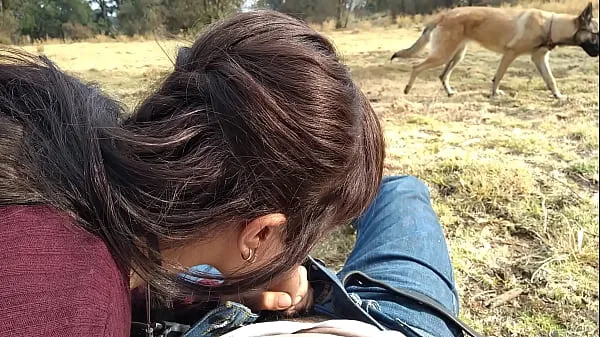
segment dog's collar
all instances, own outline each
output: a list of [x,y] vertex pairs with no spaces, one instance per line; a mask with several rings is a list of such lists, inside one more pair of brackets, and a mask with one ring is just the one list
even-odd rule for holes
[[550,22],[549,27],[545,41],[540,47],[545,47],[550,50],[554,49],[558,44],[552,41],[552,30],[554,18],[554,15],[552,15]]

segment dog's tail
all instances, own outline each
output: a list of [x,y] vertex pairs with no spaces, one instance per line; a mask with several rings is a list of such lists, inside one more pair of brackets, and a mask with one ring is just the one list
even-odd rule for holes
[[406,49],[401,50],[393,54],[390,61],[396,58],[406,58],[411,57],[422,51],[427,45],[429,43],[432,31],[438,26],[439,20],[434,21],[427,24],[421,35],[414,44],[410,47]]

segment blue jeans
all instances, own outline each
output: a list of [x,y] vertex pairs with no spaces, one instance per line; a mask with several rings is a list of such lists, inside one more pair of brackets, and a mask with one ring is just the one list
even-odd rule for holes
[[[394,288],[414,291],[430,298],[454,314],[458,314],[458,297],[455,286],[451,262],[442,228],[432,208],[428,189],[421,180],[408,176],[385,177],[374,201],[354,225],[357,232],[356,244],[342,269],[337,275],[312,258],[308,260],[309,279],[315,291],[315,312],[335,318],[355,319],[371,323],[380,327],[401,331],[408,337],[450,337],[461,336],[461,332],[455,327],[450,326],[432,310],[416,301],[400,298],[381,288],[346,284],[346,277],[353,272],[359,271]],[[219,322],[219,333],[256,321],[258,317],[248,309],[238,304],[233,305],[229,303],[227,309],[219,308],[203,317],[185,336],[210,336],[215,327],[211,322]]]
[[[382,281],[395,288],[412,290],[427,296],[436,301],[454,314],[458,316],[459,304],[458,295],[456,291],[452,267],[443,231],[438,219],[431,206],[429,191],[423,182],[411,176],[395,176],[385,178],[375,200],[355,224],[357,235],[355,246],[338,276],[342,280],[349,272],[358,270],[377,280]],[[378,308],[368,313],[403,323],[411,327],[421,336],[434,336],[439,337],[456,336],[460,333],[449,326],[435,313],[415,302],[396,298],[390,298],[389,293],[383,289],[352,286],[346,289],[348,293],[358,295],[362,300],[375,301]]]

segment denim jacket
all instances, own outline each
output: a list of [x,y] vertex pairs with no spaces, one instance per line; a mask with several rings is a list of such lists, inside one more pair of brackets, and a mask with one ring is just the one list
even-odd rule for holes
[[255,314],[248,308],[241,304],[233,302],[226,302],[226,303],[209,312],[200,320],[195,324],[185,333],[184,337],[211,337],[220,336],[239,327],[253,323],[259,318],[259,315]]

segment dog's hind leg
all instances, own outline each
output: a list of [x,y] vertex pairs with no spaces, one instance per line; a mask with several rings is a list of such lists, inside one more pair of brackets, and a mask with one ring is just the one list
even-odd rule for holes
[[432,39],[430,43],[431,49],[427,58],[422,62],[413,66],[409,80],[404,90],[405,95],[409,93],[416,79],[422,72],[441,66],[450,62],[454,57],[455,53],[461,45],[464,38],[460,30],[446,28],[442,29],[438,28],[432,34]]
[[452,96],[457,92],[450,86],[449,81],[450,77],[453,70],[464,58],[467,50],[466,45],[459,48],[452,59],[447,64],[443,71],[439,77],[446,92],[448,96]]
[[547,88],[551,91],[555,98],[561,99],[565,97],[562,95],[557,87],[556,81],[551,71],[549,64],[549,50],[545,48],[540,48],[531,55],[531,59],[542,77],[545,83]]
[[430,55],[427,59],[420,63],[413,66],[411,74],[408,82],[404,90],[404,93],[407,94],[409,93],[414,83],[416,78],[423,72],[427,70],[435,68],[445,64],[447,61],[447,59],[439,57],[438,55]]
[[490,97],[495,97],[497,93],[499,93],[498,87],[500,82],[502,79],[508,68],[516,58],[518,54],[514,52],[509,50],[504,53],[495,75],[492,81],[492,85]]

